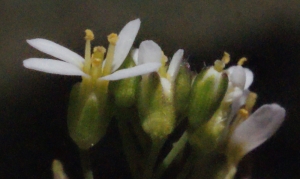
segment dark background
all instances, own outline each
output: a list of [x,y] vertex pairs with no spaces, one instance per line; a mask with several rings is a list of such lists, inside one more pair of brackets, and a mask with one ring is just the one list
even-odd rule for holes
[[[253,162],[253,178],[300,178],[300,146],[299,142],[300,132],[299,110],[300,56],[300,1],[290,1],[272,0],[260,1],[256,0],[242,1],[191,1],[187,0],[161,1],[137,1],[131,0],[117,1],[87,0],[83,1],[75,0],[29,0],[25,1],[17,0],[0,0],[0,99],[0,178],[52,178],[50,167],[52,160],[56,158],[62,161],[70,178],[80,178],[80,168],[78,160],[78,152],[75,145],[68,136],[66,125],[66,114],[68,98],[71,86],[81,78],[52,75],[28,70],[22,67],[22,60],[31,57],[48,57],[30,47],[24,40],[40,37],[52,40],[69,48],[82,55],[84,51],[83,31],[87,28],[93,29],[97,39],[92,44],[107,46],[106,36],[112,32],[119,32],[124,25],[129,21],[139,17],[143,21],[135,45],[137,46],[142,40],[151,39],[157,42],[168,56],[172,56],[175,51],[180,48],[185,49],[185,56],[196,71],[202,68],[204,62],[209,65],[226,51],[231,54],[233,64],[240,58],[246,56],[248,60],[246,66],[252,69],[255,74],[254,82],[250,89],[257,92],[259,96],[257,106],[267,103],[277,102],[287,109],[286,121],[274,137],[251,153],[250,157]],[[119,149],[120,141],[112,126],[108,131],[109,135],[91,151],[94,157],[94,167],[99,178],[129,178],[128,170],[123,156]]]

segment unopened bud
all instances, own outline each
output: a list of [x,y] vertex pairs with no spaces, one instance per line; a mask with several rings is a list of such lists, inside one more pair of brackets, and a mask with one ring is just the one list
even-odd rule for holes
[[[111,81],[109,84],[109,91],[114,95],[114,99],[116,104],[121,107],[129,107],[133,105],[136,101],[136,94],[138,89],[138,85],[140,81],[141,76],[135,76],[137,77],[133,77],[115,81]],[[135,64],[133,60],[130,56],[128,56],[120,67],[120,69],[124,69],[129,68],[135,66]]]
[[157,73],[153,73],[143,77],[140,88],[139,92],[138,103],[139,114],[141,119],[142,126],[145,132],[150,135],[151,139],[157,140],[165,138],[173,131],[175,124],[175,109],[173,104],[169,97],[164,93],[163,88],[160,82],[160,78]]
[[189,112],[188,116],[190,129],[194,130],[198,128],[209,120],[219,107],[222,100],[226,92],[228,84],[228,78],[226,74],[221,72],[216,71],[213,67],[209,67],[211,68],[205,69],[199,73],[193,83],[190,98],[189,108]]
[[177,114],[179,114],[181,118],[182,117],[186,116],[186,110],[188,106],[189,98],[191,87],[191,73],[189,69],[185,66],[181,66],[179,70],[179,72],[175,81],[174,90],[175,94],[174,95],[174,103]]

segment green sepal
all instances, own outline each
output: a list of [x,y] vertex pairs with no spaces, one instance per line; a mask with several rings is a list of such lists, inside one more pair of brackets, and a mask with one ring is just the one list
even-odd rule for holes
[[156,101],[157,100],[154,100],[157,93],[162,93],[162,88],[160,84],[160,79],[159,75],[155,72],[153,72],[148,75],[144,76],[142,80],[141,81],[138,96],[138,105],[140,113],[144,114],[153,106]]
[[192,79],[190,70],[186,67],[187,66],[182,65],[179,70],[177,77],[175,81],[174,90],[174,103],[177,115],[181,117],[180,118],[186,117],[187,113],[187,110],[186,110],[188,106],[189,98],[191,87],[191,79]]
[[194,150],[199,151],[197,152],[205,154],[209,153],[217,148],[219,143],[217,142],[219,142],[218,137],[220,136],[214,135],[217,133],[213,133],[212,129],[210,125],[210,122],[207,123],[201,126],[191,133],[189,134],[188,139],[189,137],[189,142]]
[[[121,107],[131,107],[136,101],[136,95],[138,87],[139,81],[140,83],[141,77],[139,76],[135,77],[133,77],[115,81],[110,81],[109,86],[109,92],[113,94],[115,104]],[[135,65],[135,63],[133,60],[131,56],[128,56],[123,63],[120,68],[121,69],[125,69],[136,66]]]
[[189,130],[194,131],[209,120],[216,111],[220,105],[222,100],[224,97],[227,90],[228,82],[228,78],[226,73],[222,73],[215,71],[212,66],[211,68],[205,69],[200,72],[195,79],[193,83],[190,96],[188,117],[189,119]]
[[95,93],[91,92],[89,95],[81,94],[80,88],[81,90],[81,86],[78,82],[73,88],[71,92],[69,103],[68,114],[68,125],[69,133],[71,137],[81,150],[82,149],[86,150],[94,145],[105,135],[107,126],[109,121],[103,109],[106,107],[105,100],[101,102],[98,99]]
[[138,106],[139,114],[141,121],[142,127],[146,133],[150,135],[153,140],[159,140],[165,138],[173,131],[175,123],[175,109],[173,104],[169,96],[164,93],[162,86],[160,82],[160,76],[155,72],[148,75],[144,76],[140,84],[140,87],[138,99]]

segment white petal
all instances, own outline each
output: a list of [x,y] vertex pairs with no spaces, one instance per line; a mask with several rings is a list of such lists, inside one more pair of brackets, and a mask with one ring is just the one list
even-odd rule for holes
[[133,60],[137,66],[138,64],[138,58],[139,50],[138,49],[134,49],[133,51],[132,49],[131,57],[132,55]]
[[113,64],[112,65],[112,71],[114,71],[118,69],[121,65],[128,54],[132,46],[137,34],[140,27],[141,22],[140,19],[136,19],[136,20],[131,21],[124,26],[120,33],[118,37],[118,40],[115,47]]
[[247,68],[244,68],[246,76],[245,88],[243,89],[248,89],[252,83],[253,81],[254,76],[252,71]]
[[161,65],[161,63],[148,63],[140,65],[131,68],[119,70],[111,74],[104,77],[98,79],[105,80],[111,80],[111,81],[123,79],[136,76],[147,74],[158,70],[158,69]]
[[165,78],[160,78],[160,81],[162,86],[165,93],[166,94],[168,95],[171,94],[171,82]]
[[280,126],[284,119],[285,115],[285,109],[276,104],[271,104],[269,105],[264,105],[257,110],[245,121],[238,126],[233,133],[230,142],[234,145],[240,145],[244,150],[244,154],[246,154],[263,143],[275,133]]
[[161,63],[162,51],[160,47],[154,42],[150,40],[146,40],[141,43],[139,47],[138,64],[142,64],[152,62]]
[[179,71],[181,62],[183,57],[184,50],[180,49],[173,55],[171,62],[169,66],[168,73],[171,77],[171,81],[175,81],[177,75]]
[[74,52],[54,42],[44,39],[36,38],[38,39],[35,39],[27,40],[27,43],[38,50],[52,56],[69,63],[71,63],[79,67],[82,67],[82,63],[84,62],[84,58],[81,57],[81,56]]
[[233,85],[239,87],[240,89],[244,89],[246,81],[246,74],[244,69],[242,68],[244,67],[238,66],[233,66],[228,69],[230,75],[229,76],[230,83],[231,81]]
[[61,61],[57,60],[48,59],[36,58],[31,58],[23,61],[23,63],[24,67],[35,70],[48,73],[55,74],[63,75],[80,76],[88,76],[79,69],[78,67],[66,62]]

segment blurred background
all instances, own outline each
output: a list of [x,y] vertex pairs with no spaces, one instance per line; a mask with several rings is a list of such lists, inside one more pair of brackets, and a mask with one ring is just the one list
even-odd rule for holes
[[[96,38],[92,45],[102,45],[107,46],[106,36],[112,32],[118,33],[127,22],[136,18],[141,18],[142,24],[135,43],[137,47],[142,40],[151,39],[157,42],[162,48],[167,56],[172,56],[175,51],[180,48],[185,49],[185,56],[191,64],[193,70],[198,71],[205,65],[211,65],[215,59],[222,57],[224,50],[231,54],[232,59],[231,64],[235,64],[240,57],[247,57],[246,66],[253,70],[255,77],[254,82],[250,89],[258,93],[257,108],[263,104],[276,102],[286,108],[287,112],[286,120],[281,128],[271,139],[247,156],[252,166],[252,178],[300,178],[300,121],[299,117],[300,75],[300,17],[300,0],[283,1],[279,0],[219,1],[171,0],[162,1],[156,0],[149,1],[135,0],[111,1],[95,0],[49,0],[0,0],[0,98],[0,178],[51,178],[51,163],[54,158],[63,161],[67,173],[71,179],[81,178],[79,161],[77,148],[68,135],[66,124],[66,114],[69,93],[73,84],[81,80],[79,78],[69,77],[40,73],[23,68],[22,61],[30,57],[49,57],[29,46],[25,40],[39,37],[49,39],[65,46],[82,55],[84,51],[84,29],[89,28],[94,31]],[[91,150],[94,156],[94,166],[97,178],[131,178],[122,152],[119,148],[120,142],[118,135],[112,127],[102,142]]]

